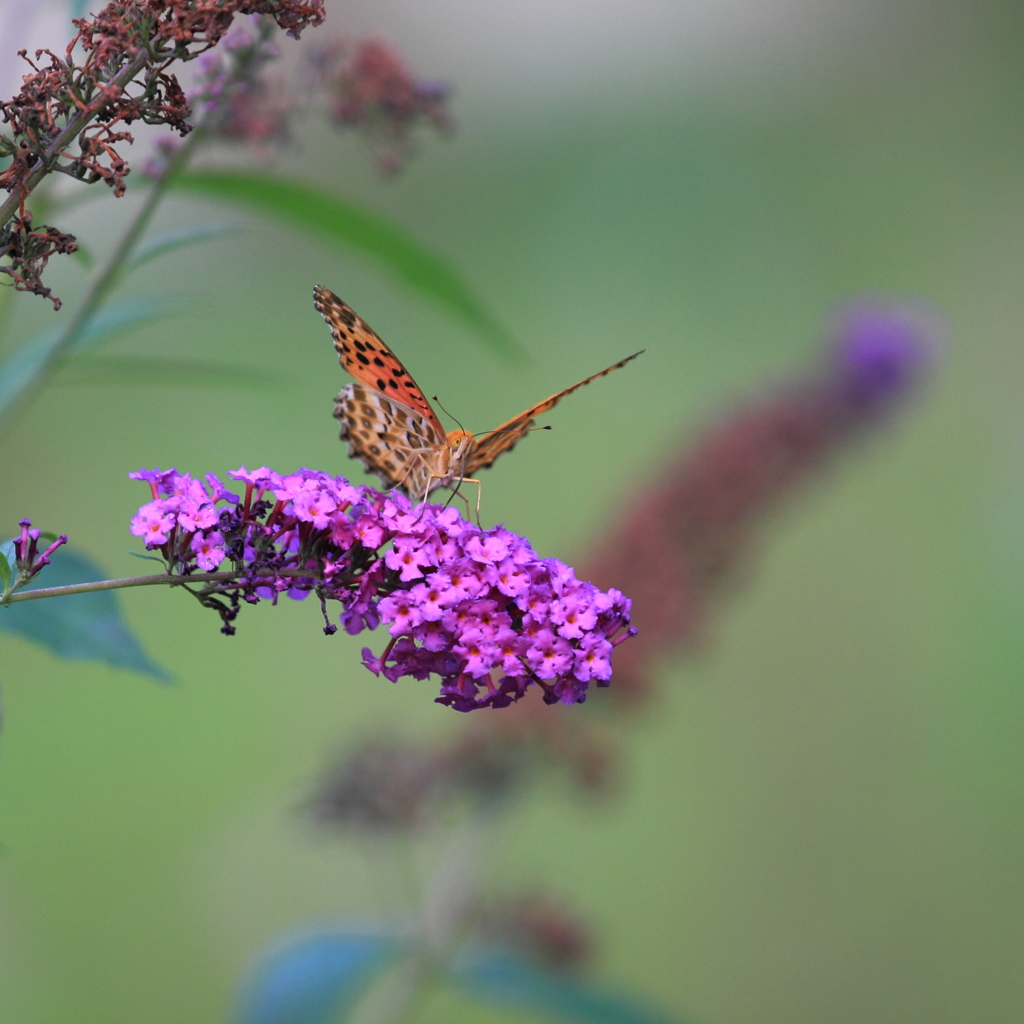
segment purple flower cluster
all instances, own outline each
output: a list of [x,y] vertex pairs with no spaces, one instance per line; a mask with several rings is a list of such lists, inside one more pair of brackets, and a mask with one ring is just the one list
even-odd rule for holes
[[[463,519],[454,507],[412,504],[406,497],[352,485],[346,479],[307,469],[283,477],[265,467],[251,472],[244,467],[228,475],[246,486],[244,498],[232,493],[211,473],[204,482],[173,470],[142,470],[129,476],[149,482],[153,497],[132,519],[131,532],[162,553],[169,571],[206,585],[195,596],[218,611],[229,634],[241,600],[252,603],[284,593],[299,600],[315,592],[322,603],[335,599],[344,606],[340,622],[353,635],[386,621],[393,639],[379,658],[366,647],[362,656],[368,669],[387,678],[442,676],[440,702],[465,712],[480,707],[503,707],[521,698],[532,684],[541,688],[546,703],[582,703],[590,684],[609,685],[613,647],[636,631],[629,627],[630,601],[616,590],[603,591],[576,578],[572,569],[556,559],[540,559],[525,539],[500,526],[485,530]],[[326,633],[338,630],[327,618]],[[231,570],[215,572],[230,560]]]

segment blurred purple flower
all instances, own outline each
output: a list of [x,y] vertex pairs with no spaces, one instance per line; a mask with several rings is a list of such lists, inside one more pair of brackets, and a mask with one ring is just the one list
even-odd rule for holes
[[857,408],[882,406],[909,390],[922,370],[934,357],[939,325],[922,310],[911,311],[908,307],[858,303],[846,307],[838,316],[835,328],[837,381],[850,405]]
[[280,85],[270,81],[266,74],[266,65],[281,53],[274,41],[275,23],[266,15],[253,15],[236,21],[216,49],[207,52],[198,59],[198,74],[187,96],[191,105],[203,118],[202,124],[205,130],[224,139],[249,143],[259,155],[265,155],[268,142],[284,142],[288,136],[288,118],[299,102]]
[[342,38],[332,43],[313,47],[310,58],[314,80],[326,90],[331,117],[339,127],[357,129],[364,135],[376,155],[379,167],[386,173],[394,173],[402,169],[415,149],[415,132],[422,125],[428,125],[441,132],[451,129],[451,120],[446,108],[449,90],[442,82],[416,80],[405,66],[398,51],[380,39],[366,39],[353,44]]

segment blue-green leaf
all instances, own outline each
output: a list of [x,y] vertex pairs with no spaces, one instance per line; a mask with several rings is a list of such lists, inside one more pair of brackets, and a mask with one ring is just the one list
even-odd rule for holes
[[63,368],[57,382],[61,384],[114,385],[211,386],[250,390],[285,389],[288,381],[280,375],[244,366],[198,360],[136,356],[83,356],[72,361]]
[[251,207],[276,217],[344,248],[354,247],[383,262],[400,280],[437,300],[462,318],[506,356],[522,356],[522,351],[518,344],[489,314],[445,258],[429,250],[402,229],[375,213],[339,197],[296,181],[243,171],[204,170],[183,173],[173,179],[170,187]]
[[[16,603],[0,608],[0,629],[32,641],[65,660],[90,660],[152,676],[162,682],[170,682],[171,678],[165,670],[149,658],[121,616],[115,591],[92,592]],[[103,569],[84,556],[60,548],[51,557],[51,564],[43,569],[25,589],[53,587],[104,579]]]
[[155,258],[179,248],[225,236],[242,230],[241,226],[227,222],[214,222],[166,231],[144,240],[134,249],[130,262],[123,273],[127,274]]
[[79,334],[72,349],[72,353],[80,353],[96,347],[139,326],[158,321],[183,310],[182,301],[164,296],[140,296],[103,306]]
[[402,953],[402,944],[392,935],[334,931],[312,934],[306,933],[290,940],[262,957],[251,970],[243,985],[233,1019],[238,1024],[327,1024],[341,1018],[366,989],[375,976]]
[[[129,329],[158,320],[168,315],[174,308],[171,302],[164,298],[142,296],[105,306],[80,333],[71,350],[74,354],[94,347]],[[0,414],[6,412],[15,402],[20,394],[32,385],[47,363],[51,353],[62,341],[66,327],[59,325],[40,334],[21,346],[0,369]]]
[[610,993],[573,977],[541,969],[518,957],[512,952],[503,950],[477,957],[457,970],[453,975],[467,993],[483,1002],[526,1009],[542,1014],[550,1018],[580,1024],[679,1024],[677,1019],[654,1011],[621,995]]

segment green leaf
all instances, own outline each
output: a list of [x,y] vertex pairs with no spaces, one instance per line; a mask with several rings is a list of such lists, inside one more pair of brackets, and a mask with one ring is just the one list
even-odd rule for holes
[[[82,331],[71,352],[80,352],[96,346],[130,329],[164,318],[177,308],[167,299],[144,296],[105,306]],[[61,342],[66,328],[61,325],[43,332],[21,346],[0,368],[0,416],[15,403],[20,394],[34,383],[54,348]]]
[[279,375],[249,367],[197,360],[135,356],[83,356],[72,361],[63,368],[57,382],[61,384],[115,385],[214,386],[250,390],[285,389],[288,383]]
[[[165,670],[149,658],[121,616],[115,591],[98,591],[17,603],[0,608],[0,629],[32,641],[62,659],[97,661],[151,676],[162,682],[170,682],[171,678]],[[51,557],[52,561],[23,590],[95,581],[105,578],[102,568],[83,556],[60,548]]]
[[355,247],[383,262],[401,281],[439,301],[473,327],[503,355],[521,357],[523,353],[519,345],[485,310],[445,258],[429,250],[404,231],[377,214],[339,197],[296,181],[241,171],[206,170],[183,173],[173,179],[171,187],[217,199],[249,206],[276,217],[344,248]]
[[125,549],[126,553],[139,559],[146,560],[151,560],[165,565],[164,559],[157,557],[158,556],[146,555],[129,549]]
[[2,584],[2,590],[5,594],[10,586],[13,568],[15,564],[15,557],[13,540],[0,546],[0,584]]
[[607,992],[572,976],[541,969],[520,958],[510,951],[501,950],[478,957],[455,972],[455,978],[470,995],[493,1005],[519,1007],[556,1019],[581,1024],[678,1024],[676,1019],[656,1012],[625,997]]
[[226,222],[216,222],[167,231],[141,241],[133,252],[129,263],[123,272],[127,274],[148,262],[176,249],[225,236],[242,230],[241,226]]
[[92,270],[95,261],[90,251],[79,243],[77,249],[71,254],[73,259],[80,263],[86,270]]
[[140,296],[103,306],[82,331],[76,341],[71,352],[80,353],[96,347],[145,324],[156,322],[183,311],[181,302],[165,296]]
[[387,935],[344,932],[300,934],[263,957],[249,972],[232,1018],[238,1024],[327,1024],[342,1019],[382,969],[394,961],[403,948],[395,938]]

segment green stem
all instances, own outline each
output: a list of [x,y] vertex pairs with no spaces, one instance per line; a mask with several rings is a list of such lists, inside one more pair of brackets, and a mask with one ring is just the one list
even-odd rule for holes
[[128,228],[92,284],[58,342],[54,347],[36,379],[37,386],[42,383],[42,379],[55,369],[73,346],[116,282],[125,261],[137,244],[147,227],[158,205],[166,193],[172,178],[184,167],[201,136],[201,130],[197,128],[192,131],[184,143],[172,157],[165,171],[153,184]]
[[[479,897],[467,900],[463,897],[464,890],[474,888],[479,865],[491,862],[491,848],[497,840],[494,815],[478,811],[458,830],[441,859],[441,866],[429,887],[437,891],[418,891],[418,940],[415,947],[398,967],[388,975],[383,986],[377,991],[371,990],[349,1015],[348,1021],[372,1020],[372,1024],[413,1024],[419,1017],[473,929],[479,909]],[[432,930],[427,919],[450,910],[449,918],[436,921]],[[458,878],[458,885],[452,888],[453,878]]]
[[31,394],[41,389],[49,377],[63,365],[84,330],[116,283],[126,261],[147,227],[159,203],[167,191],[173,178],[183,169],[203,134],[202,129],[198,127],[193,130],[180,148],[173,154],[165,171],[153,184],[127,230],[92,283],[79,306],[59,338],[40,363],[32,377],[26,381],[12,406],[8,406],[4,419],[8,425],[12,419],[15,408],[24,408]]

